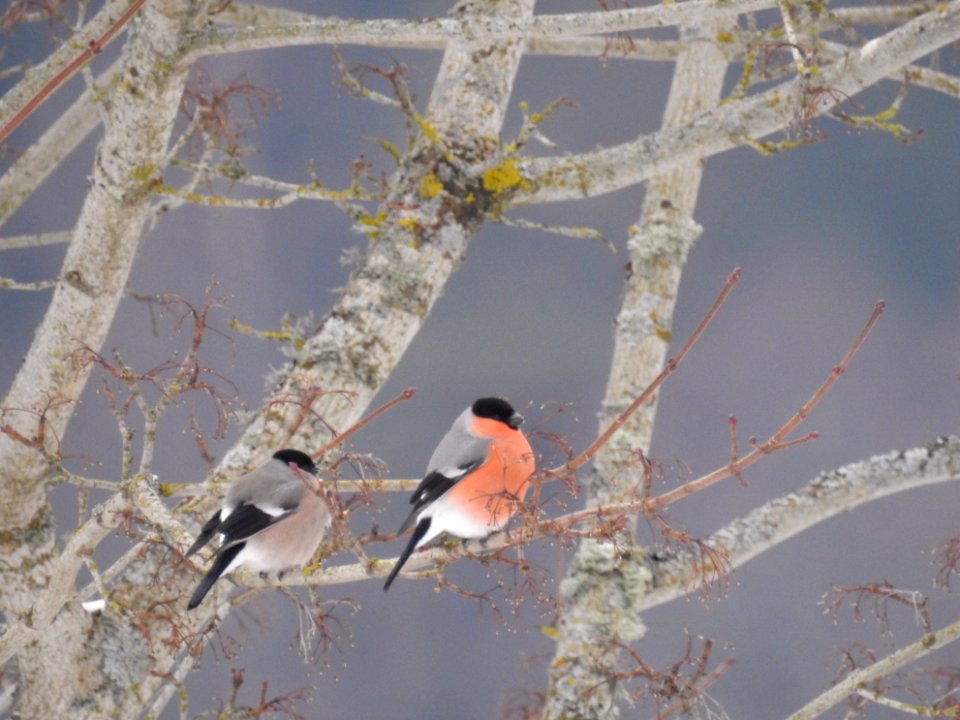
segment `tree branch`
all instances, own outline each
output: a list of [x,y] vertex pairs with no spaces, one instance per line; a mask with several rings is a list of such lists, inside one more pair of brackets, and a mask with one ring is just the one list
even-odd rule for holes
[[[561,201],[600,195],[633,185],[697,159],[707,157],[786,128],[796,121],[798,109],[796,101],[786,102],[786,98],[801,98],[805,81],[801,78],[753,96],[719,106],[678,127],[671,127],[631,142],[598,151],[570,156],[530,159],[516,164],[529,185],[519,188],[512,201],[513,205]],[[817,96],[811,109],[817,115],[823,114],[856,93],[943,46],[960,39],[960,1],[953,0],[873,40],[834,63],[821,69],[818,80],[823,92]]]
[[[736,568],[818,523],[889,495],[931,485],[960,479],[960,438],[952,436],[937,439],[926,446],[888,453],[822,473],[801,489],[766,503],[742,518],[735,520],[703,540],[705,544],[726,552],[731,567]],[[648,563],[652,573],[651,588],[640,604],[640,609],[646,610],[686,594],[702,580],[699,555],[682,549],[667,561]]]
[[[228,29],[216,28],[194,36],[188,51],[197,55],[213,55],[257,49],[320,44],[355,44],[369,46],[436,48],[463,34],[459,18],[412,20],[388,19],[364,20],[346,20],[335,18],[318,18],[314,20],[290,24]],[[655,28],[730,18],[774,6],[773,0],[733,0],[726,2],[711,0],[687,0],[683,2],[609,11],[539,15],[519,21],[506,15],[487,17],[481,32],[490,40],[520,39],[531,41]]]
[[862,687],[942,648],[960,638],[960,619],[945,627],[924,636],[913,643],[894,652],[869,666],[856,670],[795,713],[789,716],[788,720],[812,720],[822,715],[850,695],[854,694]]
[[[92,57],[102,51],[141,8],[146,0],[112,0],[69,42],[65,42],[48,59],[26,73],[24,79],[0,99],[0,143],[6,140],[13,130],[71,76],[87,64]],[[78,53],[77,46],[84,48]]]

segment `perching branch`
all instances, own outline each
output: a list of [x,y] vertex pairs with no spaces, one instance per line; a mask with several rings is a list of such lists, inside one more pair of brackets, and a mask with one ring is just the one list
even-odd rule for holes
[[[486,553],[520,545],[539,537],[562,537],[579,526],[597,521],[601,522],[638,514],[651,514],[724,479],[736,475],[765,455],[791,447],[807,440],[809,436],[795,440],[785,439],[821,400],[850,363],[882,312],[883,304],[878,301],[864,326],[838,364],[802,407],[766,441],[751,452],[702,477],[692,480],[675,489],[650,497],[641,495],[618,502],[571,512],[556,518],[535,521],[532,527],[519,526],[516,530],[495,536],[474,550]],[[356,581],[367,577],[386,575],[396,559],[393,558],[326,569],[311,576],[305,582],[318,585]],[[435,564],[438,560],[446,562],[473,553],[463,548],[436,548],[413,554],[406,567],[411,570]],[[732,273],[724,289],[678,357],[682,358],[717,309],[739,274]],[[702,544],[706,546],[720,548],[727,554],[732,550],[709,537]],[[597,533],[604,533],[602,527]]]

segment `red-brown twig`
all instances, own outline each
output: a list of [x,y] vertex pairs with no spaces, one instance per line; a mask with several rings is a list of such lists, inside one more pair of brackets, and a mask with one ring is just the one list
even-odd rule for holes
[[[737,422],[735,417],[731,415],[728,422],[730,441],[730,458],[729,462],[731,467],[735,467],[739,456],[738,452],[737,433]],[[746,488],[747,482],[739,471],[735,471],[734,474],[741,486]]]
[[[827,378],[804,405],[766,442],[755,446],[750,453],[708,474],[692,480],[677,488],[652,497],[642,495],[636,499],[613,504],[591,507],[569,513],[560,517],[542,520],[532,528],[525,528],[523,532],[511,531],[487,540],[484,550],[493,550],[522,544],[534,537],[549,535],[562,535],[581,524],[641,512],[653,517],[656,511],[730,476],[739,477],[742,470],[751,465],[763,456],[816,438],[815,432],[792,440],[784,440],[785,436],[801,422],[821,399],[850,363],[877,321],[884,308],[884,301],[878,301],[866,323],[849,349]],[[456,551],[449,551],[449,557],[459,557]],[[688,341],[684,348],[684,353],[692,342]],[[698,331],[706,325],[707,316]],[[712,309],[717,308],[722,295]],[[576,458],[566,467],[576,462]]]
[[871,331],[885,308],[885,302],[881,300],[876,303],[868,320],[851,346],[829,375],[803,406],[764,443],[756,446],[752,451],[738,460],[715,471],[651,499],[648,506],[651,510],[668,505],[732,475],[739,477],[742,470],[751,465],[764,455],[817,438],[815,432],[790,441],[784,440],[809,414],[844,371]]
[[69,63],[41,87],[39,91],[18,110],[9,121],[0,128],[0,143],[4,142],[9,135],[41,104],[46,100],[48,96],[88,62],[94,56],[100,53],[104,48],[132,18],[140,9],[146,0],[133,0],[128,8],[98,37],[90,41],[86,47]]
[[821,602],[836,621],[841,608],[849,606],[853,612],[855,622],[860,623],[865,619],[864,607],[867,607],[878,623],[884,635],[892,635],[892,625],[887,606],[892,602],[910,608],[913,612],[915,621],[921,629],[922,635],[933,633],[934,627],[927,608],[927,597],[918,591],[897,589],[885,579],[881,581],[857,584],[845,587],[833,585],[830,591],[824,593]]
[[412,387],[405,390],[395,397],[374,411],[334,438],[329,442],[311,455],[312,459],[316,460],[320,458],[328,451],[341,444],[349,437],[385,412],[401,402],[412,398],[417,390]]
[[714,317],[730,292],[740,279],[743,271],[737,267],[728,277],[723,288],[708,311],[692,334],[681,348],[677,355],[667,360],[664,368],[661,372],[608,427],[588,448],[568,462],[565,466],[555,469],[555,472],[564,471],[572,473],[588,462],[633,413],[650,398],[660,385],[674,372]]

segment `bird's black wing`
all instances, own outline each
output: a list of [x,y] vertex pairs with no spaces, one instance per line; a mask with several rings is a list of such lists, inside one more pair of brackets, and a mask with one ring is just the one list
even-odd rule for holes
[[456,484],[485,462],[485,456],[476,457],[471,461],[458,467],[458,473],[451,478],[438,471],[429,472],[421,481],[411,497],[409,502],[415,506],[398,531],[398,534],[405,532],[414,522],[419,512],[449,491]]
[[452,488],[466,473],[450,478],[439,472],[430,472],[421,481],[411,497],[409,501],[418,510],[436,500]]
[[251,504],[241,503],[222,521],[216,531],[224,535],[220,553],[227,548],[250,538],[288,515],[288,512],[278,515],[272,515]]

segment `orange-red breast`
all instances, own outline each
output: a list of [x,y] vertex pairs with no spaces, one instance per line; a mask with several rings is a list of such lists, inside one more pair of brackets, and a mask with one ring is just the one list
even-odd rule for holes
[[412,536],[386,580],[383,590],[388,590],[397,574],[415,550],[444,532],[463,538],[483,538],[502,529],[524,499],[535,467],[534,457],[528,440],[519,429],[523,419],[506,400],[498,398],[480,398],[459,416],[431,456],[425,476],[409,500],[415,506],[398,533],[415,526]]

